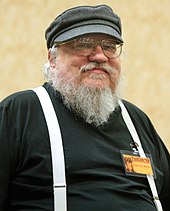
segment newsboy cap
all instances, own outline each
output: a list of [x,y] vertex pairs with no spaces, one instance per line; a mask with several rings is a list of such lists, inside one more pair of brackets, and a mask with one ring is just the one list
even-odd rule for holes
[[118,42],[123,43],[123,40],[121,36],[122,35],[121,22],[120,17],[118,17],[118,15],[114,13],[110,7],[106,5],[98,5],[96,6],[80,6],[69,9],[64,12],[55,18],[54,20],[46,30],[45,35],[46,41],[47,39],[47,49],[51,48],[55,41],[56,42],[63,42],[77,37],[78,36],[93,33],[100,33],[108,35],[113,36],[114,39],[118,40]]

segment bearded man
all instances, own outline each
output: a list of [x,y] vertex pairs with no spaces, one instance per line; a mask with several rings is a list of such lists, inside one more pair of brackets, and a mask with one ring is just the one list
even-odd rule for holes
[[[167,149],[158,135],[148,117],[137,107],[121,98],[120,94],[121,86],[121,54],[123,43],[121,23],[119,16],[115,14],[109,6],[105,5],[81,6],[69,9],[57,16],[47,29],[45,33],[48,51],[48,63],[43,66],[47,82],[37,90],[42,90],[49,96],[39,94],[36,90],[29,90],[15,93],[2,101],[0,107],[0,210],[4,211],[9,210],[20,210],[90,211],[117,211],[122,210],[141,211],[170,210],[169,192],[170,188],[170,157]],[[44,109],[50,97],[54,111],[51,116],[51,106]],[[57,129],[56,116],[59,124],[59,132],[57,136],[52,137]],[[130,158],[133,171],[127,168],[127,162]]]

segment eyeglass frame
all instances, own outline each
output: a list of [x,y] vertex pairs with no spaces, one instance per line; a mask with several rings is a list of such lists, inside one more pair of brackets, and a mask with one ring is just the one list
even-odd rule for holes
[[[94,37],[83,36],[79,37],[76,37],[78,38],[70,40],[63,42],[56,42],[54,43],[54,47],[59,47],[66,44],[72,43],[74,44],[73,47],[75,51],[78,51],[78,48],[75,47],[77,39],[82,39],[84,38],[93,39],[94,41],[92,48],[88,50],[91,50],[91,53],[87,54],[88,55],[82,54],[82,56],[90,56],[93,52],[95,48],[96,50],[96,46],[100,46],[101,47],[103,52],[106,57],[110,59],[114,59],[120,56],[122,52],[122,49],[123,43],[120,43],[118,40],[110,38],[104,39],[103,38],[99,41],[95,41],[98,40]],[[118,55],[111,57],[106,55],[105,52],[107,50],[104,50],[102,44],[105,41],[110,41],[115,42],[115,45],[119,45],[116,48],[115,53],[119,47],[120,49],[120,51]],[[114,55],[114,52],[113,53]]]

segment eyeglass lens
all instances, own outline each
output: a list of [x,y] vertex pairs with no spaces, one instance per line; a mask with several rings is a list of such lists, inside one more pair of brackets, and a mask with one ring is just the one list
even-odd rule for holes
[[120,56],[122,48],[122,45],[116,43],[116,41],[111,39],[104,39],[100,40],[95,38],[86,37],[83,37],[76,39],[74,45],[75,50],[77,50],[81,55],[88,56],[92,54],[96,47],[96,46],[100,45],[106,57],[111,58],[115,58]]

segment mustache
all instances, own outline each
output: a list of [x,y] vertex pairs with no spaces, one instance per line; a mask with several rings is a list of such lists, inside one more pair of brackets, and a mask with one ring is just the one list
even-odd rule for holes
[[115,70],[115,68],[109,66],[108,64],[95,62],[90,62],[89,64],[85,65],[80,68],[80,73],[86,72],[93,69],[97,68],[102,70],[108,73],[114,74]]

